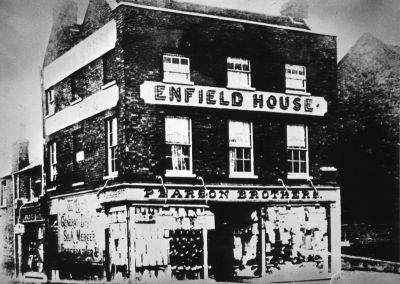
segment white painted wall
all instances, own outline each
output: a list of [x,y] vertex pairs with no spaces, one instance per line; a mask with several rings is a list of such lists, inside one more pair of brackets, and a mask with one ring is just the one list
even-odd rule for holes
[[67,52],[45,67],[43,73],[44,79],[44,89],[47,89],[94,60],[115,47],[116,39],[116,22],[112,19],[111,21],[72,48]]

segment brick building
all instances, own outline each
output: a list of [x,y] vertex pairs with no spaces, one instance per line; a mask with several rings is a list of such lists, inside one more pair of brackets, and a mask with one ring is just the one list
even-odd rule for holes
[[14,234],[14,227],[13,204],[13,189],[12,176],[9,174],[0,178],[0,229],[2,233],[0,241],[0,258],[1,262],[0,273],[0,278],[3,279],[6,277],[9,278],[13,277],[14,269],[14,240],[13,242]]
[[66,5],[60,8],[63,16],[55,20],[43,67],[43,102],[46,145],[45,158],[47,214],[46,268],[52,279],[106,279],[117,281],[123,277],[136,280],[201,279],[231,280],[246,277],[264,277],[268,280],[316,279],[327,278],[340,269],[340,190],[332,177],[326,138],[326,121],[329,117],[328,106],[336,96],[336,37],[312,32],[303,21],[286,17],[270,16],[171,1],[135,1],[90,1],[84,19],[79,23],[74,15],[77,8]]

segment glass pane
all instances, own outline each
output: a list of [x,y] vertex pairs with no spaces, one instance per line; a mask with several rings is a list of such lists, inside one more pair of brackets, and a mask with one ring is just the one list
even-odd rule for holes
[[239,159],[243,159],[243,149],[236,149],[236,155],[237,153],[236,158]]
[[175,64],[179,64],[179,58],[172,58],[172,63]]
[[169,57],[164,57],[164,62],[169,63],[171,63],[171,58]]
[[188,65],[188,59],[182,58],[181,60],[181,64],[184,65]]
[[299,151],[300,153],[300,160],[302,161],[306,161],[306,151]]
[[227,68],[230,69],[234,69],[234,67],[233,63],[227,63]]
[[237,160],[239,161],[236,161],[236,171],[239,172],[243,172],[244,168],[243,170],[243,162],[241,160]]
[[236,65],[235,63],[235,70],[242,70],[242,65],[237,63]]
[[251,161],[249,160],[245,160],[244,163],[245,168],[244,171],[247,172],[251,172]]
[[244,158],[247,159],[251,159],[251,153],[250,149],[244,149]]
[[305,173],[306,173],[306,162],[301,162],[300,165],[300,172]]
[[244,64],[243,67],[244,72],[245,71],[249,71],[249,65],[248,64]]

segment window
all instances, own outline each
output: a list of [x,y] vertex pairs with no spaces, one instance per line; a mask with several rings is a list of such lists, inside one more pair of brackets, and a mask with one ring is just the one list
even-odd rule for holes
[[254,176],[253,163],[253,153],[252,124],[247,122],[233,121],[229,121],[229,143],[230,177],[248,177]]
[[288,178],[308,178],[308,154],[307,127],[303,125],[287,125],[287,140],[288,162]]
[[78,74],[74,73],[75,74],[72,74],[70,78],[71,88],[71,94],[72,96],[71,103],[78,102],[82,99],[81,98],[79,94],[78,83]]
[[179,55],[165,54],[163,57],[164,82],[179,83],[190,83],[190,67],[189,58],[183,57]]
[[55,100],[54,89],[50,89],[45,92],[46,96],[46,115],[50,115],[54,114],[55,110]]
[[81,162],[84,160],[83,139],[83,133],[81,129],[73,131],[73,150],[74,154],[73,173],[73,183],[84,180],[83,179],[81,166]]
[[114,71],[115,55],[114,50],[107,52],[103,57],[103,84],[106,84],[114,80],[115,70]]
[[285,67],[286,88],[286,92],[290,93],[299,94],[304,94],[306,91],[306,67],[297,65],[292,65],[286,64]]
[[50,167],[50,181],[55,181],[57,177],[57,151],[56,142],[51,142],[49,145],[49,149]]
[[227,57],[227,86],[231,88],[251,88],[251,76],[250,61],[246,59]]
[[191,142],[191,122],[189,118],[183,117],[166,117],[165,122],[165,139],[167,147],[166,152],[166,160],[167,164],[166,168],[167,170],[166,175],[172,175],[176,174],[179,175],[192,175],[192,162],[191,157],[192,153]]
[[0,201],[0,207],[5,207],[6,205],[6,181],[2,181],[1,184]]
[[114,117],[107,120],[106,123],[107,145],[107,163],[108,175],[110,176],[114,176],[118,175],[117,166],[117,118]]

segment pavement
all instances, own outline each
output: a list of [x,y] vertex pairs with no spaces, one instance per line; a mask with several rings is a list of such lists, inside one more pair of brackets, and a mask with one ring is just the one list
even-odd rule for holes
[[[246,279],[239,282],[218,282],[211,280],[172,281],[168,283],[181,284],[219,284],[217,283],[226,284],[251,283],[257,284],[266,283],[284,283],[307,284],[378,284],[400,284],[400,274],[368,271],[341,271],[332,277],[332,279],[318,279],[310,281],[281,281],[267,282],[266,279]],[[43,282],[38,279],[22,280],[8,280],[0,278],[0,284],[5,284],[36,283],[34,284],[41,283],[64,284],[68,283],[79,284],[98,284],[115,283],[117,282],[95,281],[75,281]],[[129,282],[121,282],[121,283],[126,284]],[[163,283],[161,282],[151,282],[154,283]]]

